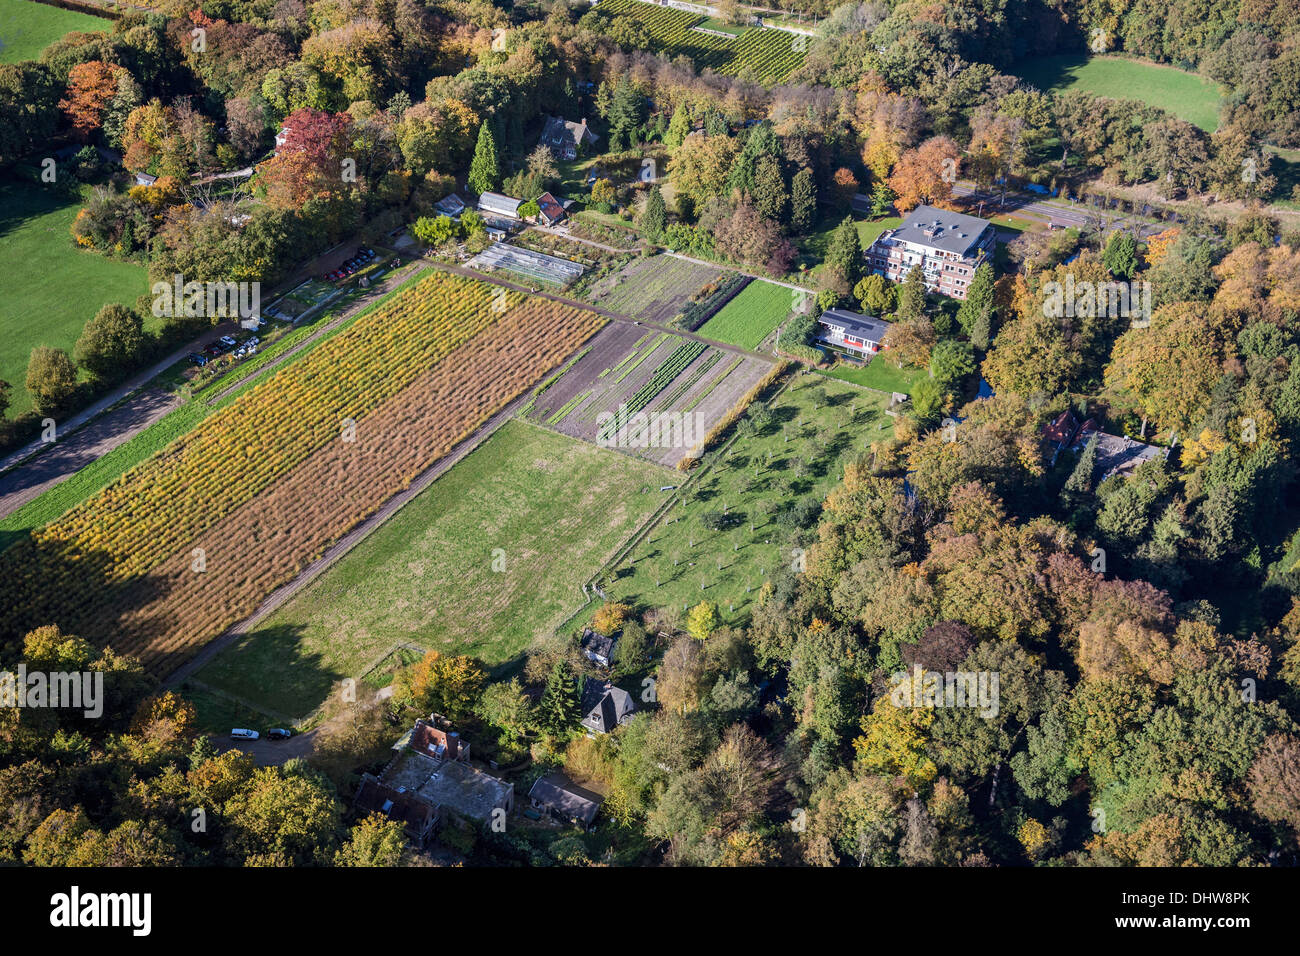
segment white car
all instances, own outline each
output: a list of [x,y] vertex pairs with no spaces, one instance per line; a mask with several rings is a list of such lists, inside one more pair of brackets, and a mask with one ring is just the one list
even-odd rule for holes
[[238,342],[232,336],[226,335],[220,338],[220,342],[227,347],[234,347]]
[[253,730],[236,728],[231,731],[230,735],[232,738],[246,740],[255,740],[259,739],[259,733]]

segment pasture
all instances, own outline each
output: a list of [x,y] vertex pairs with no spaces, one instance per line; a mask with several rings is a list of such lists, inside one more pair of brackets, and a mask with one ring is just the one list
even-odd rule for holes
[[110,31],[113,25],[110,20],[27,0],[0,0],[0,63],[14,63],[26,60],[35,60],[46,47],[70,32]]
[[697,331],[702,336],[749,349],[757,349],[796,306],[796,296],[807,295],[763,280],[756,280],[749,283],[743,290]]
[[1169,66],[1115,56],[1093,56],[1061,54],[1028,59],[1016,65],[1014,73],[1043,91],[1064,92],[1078,88],[1105,98],[1136,100],[1164,110],[1210,133],[1217,129],[1221,96],[1217,85],[1210,79]]

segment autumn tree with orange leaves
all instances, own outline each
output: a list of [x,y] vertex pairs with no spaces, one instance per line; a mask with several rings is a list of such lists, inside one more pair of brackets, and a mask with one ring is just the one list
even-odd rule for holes
[[904,215],[921,204],[940,204],[950,199],[953,185],[959,172],[959,151],[954,141],[945,136],[936,136],[925,141],[918,147],[903,153],[888,180],[889,187],[898,195],[894,205]]
[[119,79],[127,72],[123,67],[95,60],[75,65],[69,73],[69,79],[66,96],[58,103],[72,127],[74,135],[82,142],[87,142],[102,126],[105,111],[117,92]]

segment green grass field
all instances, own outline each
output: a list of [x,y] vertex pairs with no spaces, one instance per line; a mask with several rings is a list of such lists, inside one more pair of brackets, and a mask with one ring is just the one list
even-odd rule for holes
[[1062,92],[1074,89],[1082,89],[1103,97],[1118,99],[1135,99],[1167,111],[1211,133],[1217,128],[1220,102],[1219,87],[1212,80],[1171,67],[1113,56],[1088,56],[1066,54],[1033,58],[1021,62],[1014,73],[1041,90]]
[[794,297],[799,294],[790,289],[761,280],[754,280],[696,332],[701,336],[755,350],[790,313],[796,304]]
[[0,378],[13,384],[8,415],[12,418],[33,407],[24,383],[32,348],[42,345],[63,348],[71,352],[86,322],[104,305],[115,301],[129,306],[150,290],[144,266],[112,260],[93,252],[77,250],[68,231],[80,207],[79,202],[33,183],[8,182],[0,186],[0,260],[8,265],[0,279]]
[[[315,708],[338,679],[360,673],[399,643],[411,643],[448,653],[473,655],[501,672],[509,670],[534,640],[548,633],[582,604],[581,585],[664,499],[657,489],[671,482],[675,474],[650,463],[512,420],[254,632],[218,656],[196,676],[207,685],[283,713],[303,716]],[[504,559],[504,571],[493,571],[495,558]]]
[[[774,420],[756,435],[741,435],[709,470],[698,473],[683,491],[685,504],[672,507],[626,561],[610,575],[606,589],[610,596],[637,606],[653,607],[693,605],[705,599],[715,603],[727,623],[742,623],[762,584],[779,564],[787,564],[799,557],[792,549],[797,531],[781,515],[800,499],[819,502],[842,477],[844,465],[864,452],[869,443],[888,434],[893,422],[882,412],[887,398],[818,375],[801,375],[771,403]],[[724,530],[710,530],[702,519],[705,515],[724,516]]]
[[899,369],[888,363],[882,355],[878,354],[865,366],[854,363],[840,362],[829,370],[821,373],[831,378],[886,392],[899,392],[909,394],[917,381],[928,373],[923,369]]
[[[844,218],[843,214],[826,211],[822,215],[812,232],[797,241],[798,255],[796,267],[801,264],[810,269],[820,264],[825,258],[834,230]],[[885,217],[876,220],[859,219],[855,213],[852,217],[858,230],[860,246],[864,250],[870,247],[883,231],[898,227],[903,221],[901,217]]]
[[45,47],[72,31],[110,31],[113,24],[110,20],[27,0],[0,0],[0,63],[10,63],[37,59]]

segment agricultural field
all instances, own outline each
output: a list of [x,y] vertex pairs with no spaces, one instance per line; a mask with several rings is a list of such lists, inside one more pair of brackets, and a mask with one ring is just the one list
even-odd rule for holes
[[168,672],[231,624],[245,617],[269,594],[568,356],[605,323],[597,315],[556,303],[507,293],[503,311],[498,287],[438,272],[407,285],[310,354],[271,375],[163,450],[64,515],[0,554],[0,634],[11,641],[36,624],[56,620],[72,633],[140,658],[155,675]]
[[[76,248],[68,231],[78,212],[80,199],[29,182],[12,180],[0,186],[0,260],[23,267],[6,269],[0,285],[0,379],[13,384],[8,415],[11,419],[33,407],[24,383],[32,348],[42,345],[72,350],[86,322],[104,305],[113,302],[131,305],[150,288],[143,265],[110,259],[103,255]],[[23,0],[24,5],[61,14],[65,11]],[[155,327],[158,321],[150,318],[147,327]]]
[[1169,66],[1114,56],[1087,56],[1063,54],[1033,58],[1017,64],[1014,73],[1041,90],[1063,92],[1078,88],[1105,98],[1137,100],[1167,111],[1210,133],[1218,127],[1221,95],[1217,84],[1210,79]]
[[741,623],[763,583],[779,565],[798,560],[795,548],[799,531],[792,508],[800,502],[819,502],[842,477],[844,466],[862,454],[870,443],[887,435],[892,422],[883,412],[888,398],[816,375],[798,373],[787,388],[770,402],[771,421],[754,433],[742,428],[716,460],[699,471],[679,493],[678,501],[622,562],[605,577],[603,586],[609,598],[639,607],[684,607],[706,600],[716,603],[725,622]]
[[791,289],[761,280],[754,280],[697,331],[702,336],[749,349],[757,349],[796,306],[795,297],[801,294]]
[[655,50],[673,56],[685,55],[691,58],[699,69],[710,69],[723,75],[739,75],[746,71],[761,83],[779,83],[804,62],[809,38],[774,29],[747,29],[735,38],[717,35],[721,31],[707,33],[695,28],[705,26],[706,18],[694,13],[632,0],[599,0],[598,9],[611,15],[628,15],[639,21],[651,35]]
[[537,638],[548,634],[582,603],[582,584],[665,499],[658,488],[673,481],[673,474],[653,465],[514,420],[507,423],[256,630],[222,652],[196,675],[204,684],[283,713],[302,717],[318,705],[337,679],[358,677],[400,643],[478,657],[496,670],[507,670]]
[[0,63],[14,63],[25,60],[36,60],[46,47],[70,32],[111,32],[112,24],[110,20],[27,0],[0,0]]
[[599,307],[650,322],[664,324],[680,313],[685,303],[702,287],[714,281],[722,274],[722,270],[665,254],[635,259],[619,271],[596,280],[587,289],[584,298]]
[[[540,389],[523,411],[529,420],[577,438],[612,446],[671,467],[684,459],[715,424],[769,372],[771,363],[708,346],[701,342],[620,322],[611,325],[592,341],[590,349],[560,375]],[[640,413],[672,426],[658,443],[632,418]],[[676,412],[681,418],[665,417]]]

